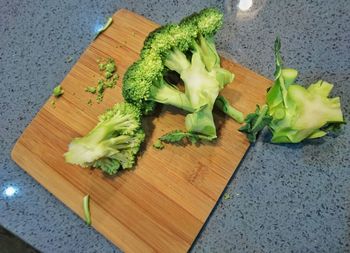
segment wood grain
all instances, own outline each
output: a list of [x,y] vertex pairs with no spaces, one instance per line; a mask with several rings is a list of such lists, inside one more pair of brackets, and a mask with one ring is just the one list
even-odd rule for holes
[[[239,125],[219,112],[215,112],[215,118],[218,130],[218,141],[207,145],[168,146],[162,151],[152,149],[152,143],[163,134],[171,130],[184,128],[184,113],[176,109],[164,105],[158,117],[148,117],[143,121],[148,138],[135,169],[121,173],[115,177],[107,177],[98,170],[90,170],[66,164],[63,157],[72,138],[84,135],[96,124],[98,115],[117,102],[122,100],[120,80],[115,89],[106,90],[103,103],[90,106],[86,102],[93,96],[83,91],[86,86],[96,84],[100,76],[96,60],[113,57],[116,61],[121,78],[129,65],[137,59],[139,51],[142,47],[145,36],[158,25],[137,14],[122,9],[113,16],[114,21],[111,27],[94,41],[84,53],[61,84],[66,93],[57,100],[55,109],[51,104],[52,97],[46,103],[20,137],[12,152],[13,160],[78,215],[83,217],[82,202],[84,195],[90,194],[91,202],[92,226],[123,250],[127,252],[187,252],[206,220],[226,185],[245,153],[249,145],[245,137],[238,131]],[[237,75],[234,82],[228,85],[223,92],[236,107],[246,113],[255,109],[255,104],[263,102],[266,89],[271,82],[265,78],[239,65],[223,59],[223,66]]]

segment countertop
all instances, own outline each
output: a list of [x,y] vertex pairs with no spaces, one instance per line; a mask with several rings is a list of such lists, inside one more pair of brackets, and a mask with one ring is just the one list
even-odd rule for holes
[[[280,1],[252,0],[253,6],[247,11],[238,10],[236,1],[123,1],[109,0],[89,1],[67,0],[44,1],[34,0],[0,0],[0,220],[0,224],[5,227],[42,252],[120,252],[117,248],[92,228],[85,225],[83,221],[28,175],[10,159],[10,152],[16,140],[50,95],[53,87],[59,84],[91,41],[96,31],[109,15],[121,8],[127,8],[161,24],[171,21],[177,21],[184,16],[208,6],[216,6],[225,12],[224,28],[217,35],[218,50],[224,55],[269,78],[273,77],[274,63],[272,46],[276,35],[280,35],[282,42],[282,52],[285,64],[299,70],[299,83],[306,85],[321,78],[335,84],[333,95],[341,96],[344,115],[349,120],[350,74],[350,6],[347,0],[329,1]],[[348,123],[338,136],[331,135],[323,138],[294,145],[276,145],[268,143],[269,135],[265,130],[260,136],[257,142],[251,147],[225,190],[231,197],[219,201],[192,248],[191,252],[350,252],[350,127]],[[72,55],[72,62],[66,59]]]

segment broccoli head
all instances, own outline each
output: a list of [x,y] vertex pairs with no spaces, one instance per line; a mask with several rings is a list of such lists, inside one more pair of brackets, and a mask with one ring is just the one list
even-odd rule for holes
[[117,103],[113,108],[108,110],[99,117],[99,124],[86,135],[82,137],[74,139],[69,145],[68,152],[64,154],[66,162],[84,167],[94,167],[99,168],[106,173],[111,175],[115,174],[121,169],[129,169],[134,165],[136,156],[144,139],[145,135],[141,127],[141,113],[138,107],[129,103],[124,102],[122,103]]
[[[179,24],[171,24],[165,25],[150,33],[144,42],[144,46],[140,53],[141,58],[129,67],[124,76],[123,83],[123,95],[126,101],[139,105],[143,110],[148,112],[153,109],[155,103],[171,105],[189,112],[186,118],[186,129],[190,132],[206,136],[212,139],[216,138],[216,129],[213,118],[212,110],[219,93],[227,83],[233,82],[234,74],[220,67],[220,58],[215,47],[214,36],[222,25],[223,14],[215,8],[208,8],[183,19]],[[169,71],[176,71],[184,83],[185,91],[181,91],[175,86],[167,82],[164,78]]]
[[255,141],[256,135],[264,126],[268,126],[272,133],[272,143],[298,143],[305,139],[319,138],[327,134],[328,131],[339,127],[339,125],[344,123],[339,97],[331,98],[328,97],[334,85],[321,80],[310,85],[306,88],[295,83],[298,74],[297,70],[288,68],[283,68],[280,52],[281,44],[278,37],[275,42],[275,59],[276,63],[275,80],[274,84],[268,91],[266,100],[267,104],[260,110],[259,106],[254,114],[249,114],[245,120],[247,124],[239,130],[247,134],[248,138],[251,142]]

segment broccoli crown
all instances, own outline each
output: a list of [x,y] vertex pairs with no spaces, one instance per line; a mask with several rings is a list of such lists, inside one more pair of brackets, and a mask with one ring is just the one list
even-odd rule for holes
[[[216,99],[221,89],[233,80],[234,74],[220,67],[220,58],[216,50],[213,36],[222,25],[224,15],[214,8],[208,8],[185,18],[178,24],[167,24],[151,32],[145,40],[140,59],[130,66],[126,72],[123,81],[123,95],[126,101],[140,105],[143,111],[151,111],[156,103],[171,105],[191,113],[186,116],[185,123],[187,131],[209,137],[212,139],[216,138],[216,129],[213,118],[212,111]],[[185,92],[180,91],[174,86],[168,83],[166,76],[171,71],[176,72],[184,83]]]
[[172,54],[174,49],[179,51],[185,53],[190,49],[194,47],[195,41],[199,39],[199,36],[210,36],[215,34],[217,30],[221,27],[223,15],[216,8],[208,8],[183,19],[179,24],[167,24],[151,32],[145,40],[143,48],[141,51],[141,58],[129,67],[124,76],[123,81],[123,95],[126,101],[132,103],[141,105],[141,108],[145,111],[145,107],[149,112],[154,106],[154,102],[148,102],[153,101],[174,105],[180,108],[184,108],[183,104],[184,98],[176,89],[166,89],[170,92],[169,96],[173,98],[178,97],[178,101],[171,100],[158,99],[156,90],[163,85],[169,85],[168,83],[161,81],[166,70],[164,64],[168,57]]
[[66,162],[79,165],[83,167],[94,167],[102,169],[105,172],[112,175],[116,173],[120,168],[125,169],[131,168],[134,164],[136,155],[145,136],[144,132],[141,127],[141,112],[139,107],[129,103],[124,102],[122,103],[118,103],[99,117],[99,124],[86,135],[82,137],[74,139],[69,146],[68,152],[64,154]]

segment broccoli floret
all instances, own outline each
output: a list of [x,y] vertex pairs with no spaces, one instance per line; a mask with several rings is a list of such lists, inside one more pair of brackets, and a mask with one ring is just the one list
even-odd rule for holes
[[268,91],[266,100],[267,104],[262,107],[262,110],[257,109],[255,113],[248,115],[245,120],[247,124],[239,130],[247,134],[248,138],[251,142],[255,141],[257,133],[265,126],[268,126],[272,133],[272,143],[297,143],[307,139],[318,138],[324,136],[329,131],[339,127],[339,125],[344,123],[339,97],[329,98],[328,97],[334,85],[321,80],[311,85],[307,88],[294,83],[297,77],[298,73],[296,69],[283,68],[280,52],[281,44],[278,37],[275,42],[275,59],[276,63],[275,80],[274,84]]
[[140,124],[141,114],[140,110],[137,106],[123,102],[115,105],[112,109],[108,110],[99,117],[99,122],[96,127],[83,137],[75,138],[69,145],[68,152],[64,154],[66,162],[79,165],[83,167],[94,167],[99,168],[106,173],[112,175],[116,173],[121,169],[129,169],[134,165],[136,156],[144,139],[145,135]]
[[[150,33],[144,42],[144,46],[141,52],[141,58],[128,68],[123,80],[123,95],[126,101],[131,103],[138,104],[146,111],[151,111],[154,107],[155,103],[167,104],[183,109],[189,113],[186,117],[186,128],[189,132],[204,135],[211,139],[216,139],[216,129],[213,118],[212,110],[219,93],[224,87],[228,83],[232,82],[234,75],[230,72],[220,67],[220,58],[216,50],[213,38],[217,30],[221,27],[223,15],[216,8],[207,8],[184,19],[178,24],[169,24],[161,27]],[[178,73],[184,84],[185,89],[184,93],[163,79],[169,71],[174,71]]]

